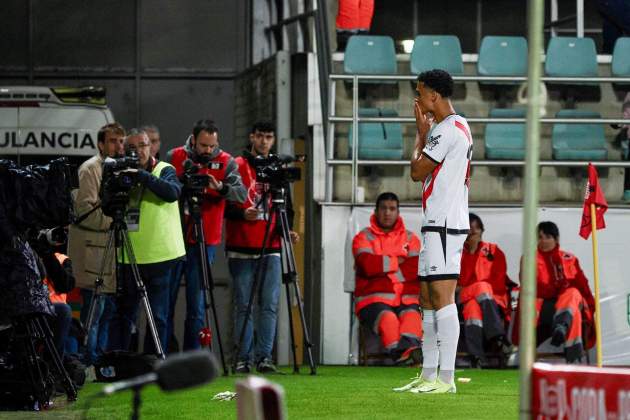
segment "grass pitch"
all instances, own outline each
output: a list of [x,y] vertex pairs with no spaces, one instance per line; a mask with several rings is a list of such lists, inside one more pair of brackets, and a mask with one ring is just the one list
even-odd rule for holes
[[[518,370],[457,370],[456,377],[472,378],[469,383],[457,382],[457,395],[420,395],[408,393],[393,393],[390,388],[405,384],[417,373],[416,368],[389,367],[374,367],[320,366],[316,376],[310,376],[308,367],[302,369],[300,375],[293,375],[290,368],[283,368],[287,375],[269,375],[268,379],[284,387],[287,412],[290,419],[437,419],[441,420],[464,419],[516,419],[518,412]],[[212,401],[213,395],[225,391],[234,391],[234,383],[244,376],[218,377],[214,382],[203,387],[171,393],[163,393],[155,386],[148,386],[142,393],[141,419],[236,419],[236,401]],[[81,418],[90,396],[102,389],[103,384],[88,384],[80,392],[78,402],[66,406],[62,397],[56,408],[44,413],[14,413],[0,412],[0,418],[25,419],[34,418]],[[132,393],[128,391],[108,397],[94,400],[87,414],[87,419],[129,419]]]

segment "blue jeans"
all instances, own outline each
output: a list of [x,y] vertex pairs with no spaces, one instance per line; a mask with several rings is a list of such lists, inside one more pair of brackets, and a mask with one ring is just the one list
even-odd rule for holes
[[[265,358],[271,358],[272,351],[276,333],[277,317],[277,312],[280,294],[281,276],[281,262],[279,256],[266,256],[262,259],[252,259],[229,258],[228,264],[233,281],[235,316],[234,340],[239,340],[243,324],[246,323],[245,332],[238,356],[238,360],[251,362],[253,349],[253,360],[257,362]],[[254,323],[252,319],[252,314],[246,312],[254,279],[259,264],[263,265],[259,281],[259,287],[256,300],[254,304]],[[254,330],[256,334],[256,339],[254,344]]]
[[[88,339],[83,358],[83,363],[89,366],[93,364],[104,351],[108,350],[109,330],[110,322],[116,311],[114,297],[111,295],[101,294],[96,307],[92,327],[88,333]],[[80,315],[81,323],[86,324],[90,306],[94,292],[90,289],[81,289],[81,293],[83,301]]]
[[55,347],[61,359],[63,360],[64,354],[64,345],[69,333],[72,317],[72,309],[68,304],[62,303],[54,303],[53,305],[56,316],[53,326]]
[[[173,277],[171,284],[171,293],[170,291],[171,305],[169,319],[169,330],[172,334],[173,326],[174,312],[180,285],[181,274],[185,272],[186,284],[186,311],[185,328],[183,348],[184,351],[200,348],[198,334],[205,325],[205,301],[202,289],[201,265],[197,246],[188,246],[187,251],[185,264],[179,264]],[[209,269],[214,261],[216,252],[216,245],[206,245],[207,258]]]
[[[173,271],[177,264],[177,260],[170,261],[153,264],[144,264],[138,265],[139,270],[146,289],[157,332],[163,351],[166,353],[168,337],[168,318],[170,306],[169,288]],[[122,293],[117,299],[117,313],[110,326],[111,346],[112,350],[129,350],[132,334],[135,330],[138,310],[140,306],[140,297],[129,265],[123,265],[123,279],[118,279],[122,286]],[[147,330],[145,335],[144,352],[149,353],[156,352],[151,331]]]

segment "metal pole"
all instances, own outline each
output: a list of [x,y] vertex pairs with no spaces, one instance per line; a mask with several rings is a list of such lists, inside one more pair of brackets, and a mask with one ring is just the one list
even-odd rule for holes
[[528,6],[528,32],[529,44],[528,93],[527,132],[524,209],[523,237],[524,273],[521,283],[520,302],[520,338],[519,349],[520,365],[520,402],[519,406],[520,418],[524,420],[531,418],[532,368],[535,357],[535,331],[536,263],[536,244],[537,234],[536,230],[539,193],[538,165],[540,142],[540,96],[541,58],[543,38],[544,0],[530,0]]
[[576,3],[576,24],[577,28],[576,29],[577,37],[580,38],[584,37],[584,0],[577,0]]
[[355,74],[353,78],[352,94],[353,93],[352,111],[353,123],[352,121],[353,135],[351,140],[352,142],[352,157],[351,189],[352,187],[351,196],[351,201],[353,204],[357,202],[358,168],[358,145],[359,141],[358,139],[359,135],[358,116],[359,101],[358,97],[359,83],[358,78]]

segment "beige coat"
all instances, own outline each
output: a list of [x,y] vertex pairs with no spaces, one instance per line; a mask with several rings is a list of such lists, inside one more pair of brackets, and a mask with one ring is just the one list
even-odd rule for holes
[[[76,286],[82,288],[93,289],[100,270],[107,241],[111,218],[105,216],[99,208],[78,225],[72,225],[69,230],[68,253],[73,263],[73,269],[76,281]],[[79,188],[76,194],[74,203],[76,215],[80,217],[88,212],[100,203],[99,192],[101,183],[103,159],[100,155],[96,155],[82,164],[79,169]],[[104,283],[100,291],[104,293],[113,293],[115,289],[115,276],[114,253],[113,248],[105,265],[104,278]]]

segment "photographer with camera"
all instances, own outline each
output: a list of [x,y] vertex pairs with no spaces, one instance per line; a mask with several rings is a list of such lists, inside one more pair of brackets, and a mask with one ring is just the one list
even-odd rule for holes
[[[90,304],[93,297],[96,281],[104,254],[109,229],[112,219],[104,214],[100,206],[99,193],[102,179],[103,163],[106,158],[114,158],[124,155],[124,146],[125,130],[119,123],[113,123],[100,128],[97,137],[98,154],[84,162],[79,168],[79,186],[74,200],[75,212],[79,217],[87,215],[80,223],[69,227],[68,248],[68,256],[74,263],[73,269],[77,287],[81,289],[83,301],[81,309],[81,321],[86,324]],[[107,349],[110,321],[115,311],[115,302],[113,296],[115,289],[115,279],[114,258],[111,254],[106,266],[100,291],[103,295],[98,301],[94,315],[94,320],[90,329],[84,356],[84,363],[89,366],[95,362],[99,355]]]
[[[132,129],[126,139],[125,144],[128,153],[136,151],[139,169],[129,169],[121,173],[122,179],[111,184],[124,186],[134,182],[128,192],[128,201],[126,214],[126,226],[129,240],[141,279],[144,284],[160,344],[164,350],[167,344],[167,323],[169,311],[169,284],[173,270],[185,254],[184,244],[179,215],[178,199],[181,192],[181,185],[177,179],[175,170],[171,164],[154,159],[150,154],[150,139],[144,131]],[[137,268],[131,264],[129,249],[124,248],[118,257],[122,265],[122,275],[118,279],[117,312],[110,329],[111,337],[111,349],[129,350],[132,332],[135,328],[137,315],[141,298],[141,292],[132,271]],[[144,348],[145,353],[150,353],[156,350],[151,339],[151,334],[147,331]],[[131,181],[127,182],[125,175]]]
[[[184,184],[181,201],[184,209],[184,222],[186,237],[186,261],[185,265],[186,289],[186,311],[183,351],[200,348],[199,334],[204,327],[205,298],[202,292],[203,281],[199,248],[195,244],[192,213],[198,210],[203,228],[203,238],[205,242],[207,265],[212,266],[217,248],[222,238],[223,222],[226,200],[241,203],[245,200],[246,193],[236,162],[232,156],[220,148],[218,129],[213,121],[205,119],[196,122],[186,144],[168,152],[167,159],[175,168],[178,177]],[[173,316],[181,279],[181,267],[172,279],[171,290],[171,305],[169,324],[172,330]]]
[[[243,339],[238,352],[231,357],[237,358],[236,373],[250,373],[253,361],[259,373],[278,372],[272,360],[272,352],[276,333],[277,315],[281,282],[281,242],[275,215],[269,213],[271,197],[267,192],[271,186],[263,180],[257,181],[257,172],[268,172],[269,167],[261,166],[256,163],[278,157],[270,154],[275,142],[275,128],[271,122],[258,122],[253,125],[249,138],[249,148],[236,158],[240,173],[247,192],[247,197],[244,203],[229,202],[226,211],[226,248],[230,273],[232,277],[235,309],[235,333],[239,334],[246,322]],[[257,272],[261,270],[259,281],[263,284],[258,292],[257,305],[254,316],[256,320],[254,328],[248,306]],[[293,213],[290,196],[287,196],[286,205],[290,225],[292,225]],[[263,245],[268,219],[271,223],[268,238]],[[292,242],[296,242],[299,238],[298,233],[290,231]],[[254,330],[256,330],[256,339],[254,345]]]

